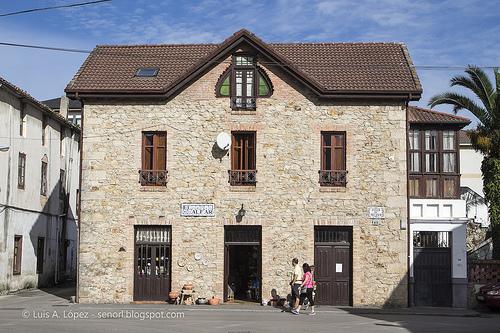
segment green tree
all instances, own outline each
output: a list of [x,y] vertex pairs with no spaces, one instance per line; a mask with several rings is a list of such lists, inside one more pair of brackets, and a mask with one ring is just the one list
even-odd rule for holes
[[466,75],[455,76],[451,80],[451,86],[457,86],[465,88],[471,92],[477,97],[477,101],[462,94],[453,92],[446,92],[432,97],[428,103],[431,108],[437,105],[445,104],[452,105],[455,113],[464,109],[470,111],[479,121],[477,128],[469,131],[467,133],[475,150],[481,152],[484,156],[481,167],[483,178],[485,199],[488,205],[493,245],[493,259],[500,259],[500,75],[498,68],[494,68],[494,84],[482,69],[475,66],[469,65],[465,71]]

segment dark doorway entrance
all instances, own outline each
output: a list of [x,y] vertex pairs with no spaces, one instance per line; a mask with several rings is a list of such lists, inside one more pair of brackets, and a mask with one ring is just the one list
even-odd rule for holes
[[330,305],[345,306],[352,305],[352,227],[315,227],[315,269],[314,276],[317,283],[316,299],[316,303],[322,305]]
[[240,300],[256,302],[260,302],[261,298],[261,230],[260,226],[227,226],[225,227],[224,290],[224,301]]
[[413,234],[413,256],[414,292],[414,302],[416,306],[452,306],[451,250],[451,238],[449,232],[424,231],[415,231]]
[[168,294],[170,290],[171,262],[171,229],[167,226],[135,226],[135,254],[134,277],[134,301],[163,301],[168,299]]

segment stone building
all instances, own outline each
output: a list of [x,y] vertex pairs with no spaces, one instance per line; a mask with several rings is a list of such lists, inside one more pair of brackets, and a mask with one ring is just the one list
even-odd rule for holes
[[288,294],[292,258],[315,265],[318,284],[318,304],[407,306],[407,209],[406,108],[408,101],[420,99],[421,87],[406,47],[397,43],[325,43],[273,44],[264,42],[246,30],[241,30],[219,44],[175,45],[97,46],[66,88],[67,96],[83,103],[83,144],[78,297],[81,303],[115,302],[123,303],[139,300],[165,300],[169,290],[179,291],[185,283],[193,283],[197,296],[211,298],[263,300]]
[[80,151],[79,147],[80,129],[66,120],[63,112],[57,114],[22,90],[0,77],[0,292],[8,292],[30,287],[44,287],[70,279],[76,279],[77,221],[77,200],[78,196]]

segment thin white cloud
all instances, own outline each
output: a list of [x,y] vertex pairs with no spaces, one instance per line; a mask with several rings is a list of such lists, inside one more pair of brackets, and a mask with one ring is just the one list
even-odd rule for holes
[[[21,41],[77,48],[86,43],[73,37],[84,35],[95,44],[192,43],[219,43],[240,28],[247,28],[266,41],[279,42],[318,41],[388,41],[405,42],[416,65],[464,65],[470,63],[488,65],[500,64],[500,22],[496,19],[498,2],[491,0],[357,0],[321,0],[317,1],[295,0],[262,1],[254,0],[204,0],[196,2],[181,2],[173,0],[153,1],[139,0],[130,2],[115,1],[97,6],[89,6],[85,10],[67,9],[58,11],[61,17],[48,23],[60,33],[47,36],[36,32],[36,38],[29,36],[30,31],[17,35],[18,27],[11,27],[11,31],[16,32],[16,41]],[[21,58],[34,66],[23,66],[32,70],[31,75],[52,72],[56,82],[65,80],[64,84],[57,83],[57,91],[61,90],[75,71],[78,67],[72,59],[76,56],[51,54],[47,57],[37,53],[39,57],[15,56],[24,52],[11,50],[5,63],[20,66]],[[425,106],[432,95],[449,89],[448,84],[449,78],[458,71],[418,71],[424,86],[424,96],[418,104]],[[17,80],[31,86],[43,96],[52,82],[38,85],[43,79]],[[5,27],[0,26],[0,36],[6,36]],[[42,71],[46,63],[54,66],[50,70]],[[7,69],[15,77],[16,70]],[[57,63],[49,59],[60,59]],[[30,75],[25,70],[22,75]],[[70,70],[61,68],[66,65]]]

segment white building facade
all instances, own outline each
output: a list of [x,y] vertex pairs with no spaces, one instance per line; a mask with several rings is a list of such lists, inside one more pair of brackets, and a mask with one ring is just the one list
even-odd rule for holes
[[489,221],[488,208],[484,201],[483,182],[482,177],[481,166],[484,156],[473,148],[469,139],[465,131],[460,131],[459,136],[460,162],[460,170],[461,176],[460,181],[460,185],[462,189],[462,197],[468,201],[467,210],[467,216],[472,219],[477,223],[481,224],[482,229],[489,226]]
[[444,306],[467,307],[467,253],[466,242],[468,218],[466,208],[466,201],[460,197],[460,153],[458,141],[459,130],[470,123],[469,119],[414,107],[409,107],[408,118],[409,125],[408,138],[408,185],[410,222],[409,227],[409,282],[410,306]]
[[0,293],[32,287],[42,287],[61,282],[76,275],[77,226],[77,201],[78,195],[80,154],[79,150],[80,130],[62,116],[57,114],[22,90],[0,77]]

